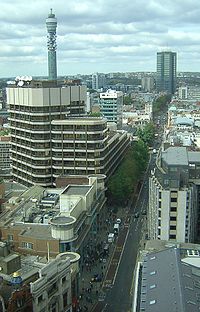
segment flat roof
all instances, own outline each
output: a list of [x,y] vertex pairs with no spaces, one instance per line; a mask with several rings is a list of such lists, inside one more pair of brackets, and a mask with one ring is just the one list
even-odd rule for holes
[[91,187],[92,186],[84,185],[79,186],[77,185],[78,186],[74,185],[70,185],[63,193],[63,194],[68,195],[86,195],[90,189]]
[[196,151],[188,151],[188,157],[189,163],[193,162],[196,163],[200,163],[200,152]]
[[51,234],[51,226],[48,224],[36,224],[30,223],[30,225],[25,224],[27,225],[25,227],[20,234],[20,236],[29,237],[33,237],[36,239],[45,239],[54,240],[54,239]]
[[170,147],[163,152],[162,153],[162,159],[169,165],[184,166],[188,166],[188,155],[186,147]]

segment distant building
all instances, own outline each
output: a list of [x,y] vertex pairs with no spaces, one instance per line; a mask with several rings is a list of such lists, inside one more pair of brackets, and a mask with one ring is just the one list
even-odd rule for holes
[[46,20],[47,33],[47,37],[48,59],[48,79],[51,80],[56,80],[57,78],[57,68],[56,49],[57,48],[56,41],[56,36],[57,20],[55,16],[56,15],[52,13],[52,8]]
[[158,92],[165,92],[170,94],[174,94],[176,90],[176,86],[177,68],[177,56],[176,52],[166,51],[162,52],[158,52],[157,55],[157,75],[156,88]]
[[152,92],[154,89],[154,79],[155,78],[151,77],[145,76],[147,77],[142,77],[141,81],[142,89],[146,92]]
[[180,99],[184,100],[188,98],[188,87],[186,86],[183,87],[182,85],[181,87],[179,87],[178,91],[178,95]]
[[93,74],[92,75],[92,89],[97,90],[101,89],[102,88],[104,89],[106,86],[106,78],[105,74],[99,73],[95,73]]
[[123,101],[123,92],[114,90],[108,90],[108,91],[101,93],[100,94],[100,101],[99,103],[100,107],[100,111],[102,115],[106,118],[108,122],[115,122],[120,130],[122,126],[122,121]]

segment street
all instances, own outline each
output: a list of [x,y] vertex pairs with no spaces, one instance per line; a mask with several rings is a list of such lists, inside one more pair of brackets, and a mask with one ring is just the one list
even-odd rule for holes
[[[144,248],[140,244],[146,233],[142,230],[146,228],[146,215],[142,214],[147,210],[148,204],[148,186],[149,182],[148,179],[150,171],[154,168],[155,162],[155,156],[152,155],[146,172],[144,176],[143,183],[139,192],[136,202],[132,202],[127,212],[127,216],[124,222],[124,228],[120,231],[119,240],[122,239],[124,245],[121,245],[119,241],[117,242],[116,251],[118,247],[118,255],[114,254],[114,263],[111,262],[110,273],[108,269],[109,277],[107,274],[103,290],[105,294],[104,302],[100,301],[92,311],[97,312],[103,311],[106,312],[127,312],[131,311],[133,297],[133,285],[134,271],[136,263],[138,251],[140,248]],[[139,217],[135,218],[134,216],[138,211]]]

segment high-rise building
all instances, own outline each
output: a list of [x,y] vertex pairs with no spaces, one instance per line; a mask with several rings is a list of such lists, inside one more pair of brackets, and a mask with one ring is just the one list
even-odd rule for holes
[[118,131],[110,133],[107,123],[106,118],[86,117],[70,117],[63,120],[58,120],[52,121],[52,131],[51,135],[52,139],[52,163],[54,179],[59,176],[70,174],[82,175],[97,174],[104,174],[108,177],[112,174],[125,154],[130,142],[126,132]]
[[105,74],[99,73],[95,73],[93,74],[92,75],[92,89],[97,90],[102,89],[100,88],[105,88],[106,84],[106,79]]
[[21,87],[13,85],[7,88],[7,98],[10,108],[11,152],[13,175],[14,180],[25,185],[30,186],[36,184],[43,186],[51,186],[58,175],[73,174],[89,174],[102,173],[109,176],[112,173],[119,163],[129,145],[129,140],[126,132],[109,135],[106,119],[102,118],[88,117],[77,117],[83,115],[86,99],[86,86],[77,85],[63,86],[59,86],[53,81],[33,81],[29,84]]
[[142,77],[141,81],[142,89],[146,92],[151,92],[154,88],[154,79],[155,78],[151,77],[145,76],[147,77]]
[[52,120],[58,120],[65,119],[67,114],[83,115],[86,101],[86,86],[78,85],[62,85],[58,86],[54,81],[32,81],[28,84],[24,83],[22,87],[11,85],[7,89],[7,100],[10,110],[11,147],[11,154],[13,174],[14,179],[19,182],[28,186],[35,184],[43,186],[48,186],[52,185],[52,160],[51,156],[52,148],[51,132],[52,124]]
[[57,19],[55,18],[55,14],[52,13],[52,8],[49,15],[47,19],[46,20],[47,34],[47,38],[48,56],[48,79],[51,80],[56,80],[57,78],[57,68],[56,49],[56,37]]
[[176,89],[176,84],[177,64],[177,56],[176,52],[166,51],[162,52],[158,52],[157,55],[157,80],[156,87],[158,92],[166,92],[173,95]]
[[114,90],[108,90],[107,92],[101,93],[100,94],[100,102],[99,100],[100,107],[100,111],[105,118],[107,118],[107,121],[110,122],[115,122],[120,130],[121,126],[122,128],[122,117],[123,97],[123,92]]

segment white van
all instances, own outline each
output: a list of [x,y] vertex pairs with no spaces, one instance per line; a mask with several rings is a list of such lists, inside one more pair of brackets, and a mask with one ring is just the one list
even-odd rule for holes
[[108,243],[110,243],[114,242],[115,237],[114,233],[109,233],[108,236]]
[[118,234],[119,232],[119,224],[117,223],[115,224],[114,225],[114,234]]

